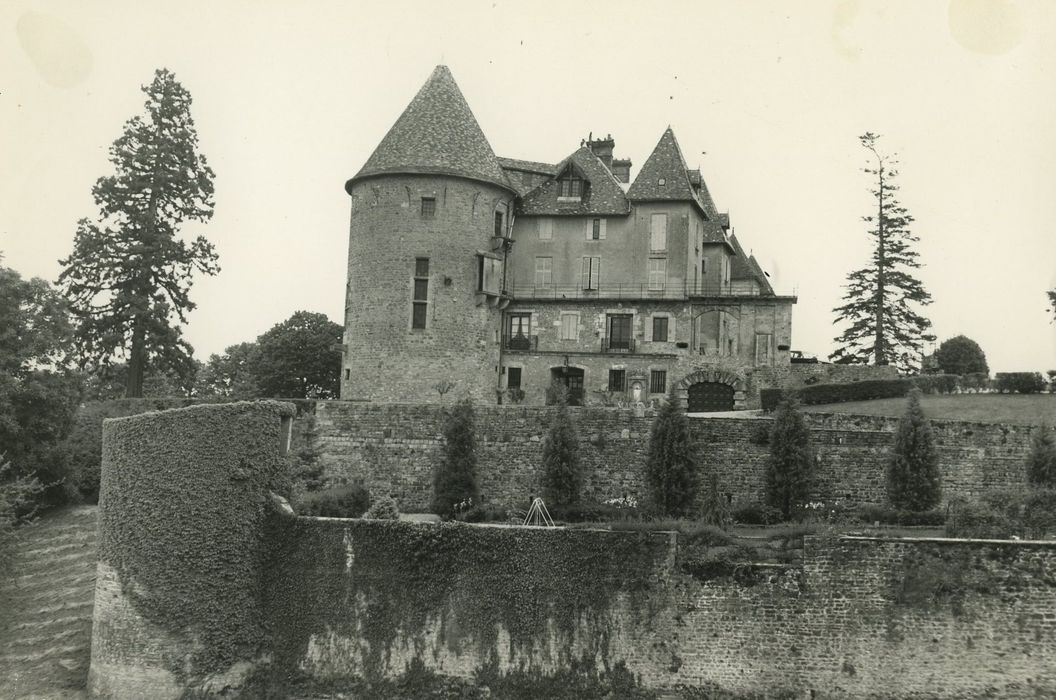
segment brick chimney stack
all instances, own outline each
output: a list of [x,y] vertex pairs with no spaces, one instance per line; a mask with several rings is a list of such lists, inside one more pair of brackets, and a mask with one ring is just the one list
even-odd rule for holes
[[613,159],[614,140],[610,133],[605,138],[593,139],[592,134],[586,139],[586,144],[591,150],[609,169],[620,182],[629,183],[629,175],[631,163],[628,159]]

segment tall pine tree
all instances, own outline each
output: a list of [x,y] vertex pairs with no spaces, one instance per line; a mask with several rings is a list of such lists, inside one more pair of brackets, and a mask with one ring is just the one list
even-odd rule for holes
[[867,133],[860,137],[861,144],[872,154],[873,160],[862,170],[876,179],[871,192],[876,201],[876,212],[862,219],[870,225],[868,233],[872,241],[872,251],[868,266],[848,274],[843,306],[835,308],[836,322],[849,324],[835,340],[837,348],[829,357],[836,362],[870,363],[877,365],[894,365],[903,370],[917,368],[923,340],[935,340],[927,331],[932,323],[915,309],[931,303],[931,297],[922,284],[910,271],[921,266],[911,245],[920,239],[909,231],[913,218],[897,199],[897,160],[880,152],[877,147],[878,134]]
[[567,403],[563,395],[559,393],[556,406],[543,447],[542,456],[542,484],[546,502],[551,505],[562,506],[574,504],[579,502],[584,483],[584,477],[578,454],[579,444],[574,424],[567,407]]
[[810,439],[810,432],[801,414],[794,394],[787,391],[776,409],[770,435],[769,447],[770,455],[767,463],[765,495],[768,505],[778,510],[784,520],[792,519],[797,507],[807,503],[813,488],[815,456]]
[[136,115],[125,124],[123,134],[111,145],[109,153],[115,172],[98,180],[91,191],[99,212],[95,220],[83,219],[78,223],[72,255],[60,261],[64,268],[59,278],[77,324],[76,336],[83,365],[106,369],[117,357],[127,357],[129,368],[125,396],[141,397],[146,366],[187,377],[195,372],[191,346],[182,338],[181,326],[195,305],[188,297],[194,271],[214,276],[219,270],[213,245],[200,235],[189,243],[178,237],[181,226],[188,221],[206,222],[213,215],[213,172],[197,148],[198,138],[190,111],[191,97],[169,70],[157,70],[152,84],[143,88],[147,96],[145,115]]
[[434,472],[434,489],[433,512],[444,517],[453,516],[455,505],[471,500],[475,506],[481,500],[477,479],[476,439],[475,432],[475,414],[472,403],[468,398],[456,404],[449,412],[443,430],[444,438],[443,457]]
[[695,450],[690,436],[688,420],[682,408],[680,400],[672,393],[660,409],[652,427],[648,450],[645,478],[652,505],[660,515],[669,516],[687,515],[693,510],[699,484],[695,461]]

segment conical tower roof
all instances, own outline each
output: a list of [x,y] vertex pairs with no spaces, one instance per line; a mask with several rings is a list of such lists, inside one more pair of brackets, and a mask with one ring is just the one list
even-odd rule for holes
[[464,97],[447,66],[438,65],[425,83],[380,143],[361,170],[346,183],[346,191],[358,180],[385,174],[440,174],[462,177],[498,185],[515,192],[507,178]]
[[689,178],[688,169],[675,135],[670,125],[665,131],[651,154],[642,167],[627,193],[628,198],[632,200],[676,200],[693,201],[700,205]]

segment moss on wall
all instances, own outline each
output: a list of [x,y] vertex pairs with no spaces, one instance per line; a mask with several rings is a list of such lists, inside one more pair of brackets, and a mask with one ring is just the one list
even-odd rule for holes
[[120,621],[98,620],[96,638],[110,658],[93,657],[93,662],[166,667],[180,682],[191,685],[242,660],[255,659],[265,653],[261,580],[265,560],[264,525],[268,491],[286,491],[285,451],[288,423],[295,411],[291,404],[265,401],[198,406],[108,420],[104,423],[99,556],[102,563],[116,570],[123,595],[141,617],[164,631],[163,638],[181,640],[173,649],[151,644],[150,633],[124,627]]
[[[392,674],[397,642],[416,639],[418,655],[440,654],[445,650],[477,659],[477,670],[500,653],[500,636],[509,635],[509,656],[524,660],[570,661],[574,655],[572,640],[581,630],[589,630],[586,657],[602,665],[619,659],[609,659],[611,623],[607,616],[617,596],[630,604],[643,627],[662,603],[661,582],[670,565],[674,542],[669,534],[526,528],[502,528],[451,523],[428,525],[396,522],[273,517],[269,536],[277,545],[268,573],[269,615],[276,633],[275,666],[283,674],[304,666],[312,639],[337,635],[354,648],[342,666],[369,679]],[[437,628],[436,648],[429,649],[426,641]]]

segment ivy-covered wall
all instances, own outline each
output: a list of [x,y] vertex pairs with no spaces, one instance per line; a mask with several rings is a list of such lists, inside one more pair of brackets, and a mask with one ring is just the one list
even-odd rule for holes
[[[404,511],[427,509],[432,500],[432,473],[441,456],[444,407],[431,405],[359,403],[334,401],[317,403],[315,421],[317,454],[328,478],[339,481],[361,479],[373,493],[394,495]],[[885,502],[884,468],[897,420],[883,417],[806,414],[818,456],[818,475],[814,499],[878,503]],[[483,497],[499,505],[526,508],[530,496],[540,492],[542,443],[554,411],[548,407],[478,406],[476,424],[478,443],[478,474]],[[1025,467],[1032,427],[941,421],[933,421],[943,480],[943,497],[973,496],[992,488],[1015,488],[1025,484]],[[581,460],[586,473],[585,498],[598,501],[643,493],[643,473],[652,417],[636,417],[632,410],[587,407],[569,409],[579,434]],[[721,488],[739,501],[762,501],[768,448],[769,418],[691,418],[690,423],[701,469],[717,472]]]
[[651,642],[654,622],[665,609],[675,552],[675,534],[477,526],[455,523],[441,525],[300,517],[274,520],[270,532],[275,555],[267,576],[268,617],[276,632],[273,687],[301,684],[336,688],[353,677],[372,679],[400,675],[415,658],[446,675],[470,678],[485,669],[553,674],[575,662],[610,668],[620,661],[648,669],[660,660]]
[[210,688],[241,687],[267,653],[262,584],[267,548],[264,527],[270,492],[285,492],[288,478],[284,457],[295,408],[291,404],[266,401],[204,405],[106,420],[103,425],[103,466],[101,474],[99,556],[89,685],[92,692],[106,698],[176,698],[188,687]]

